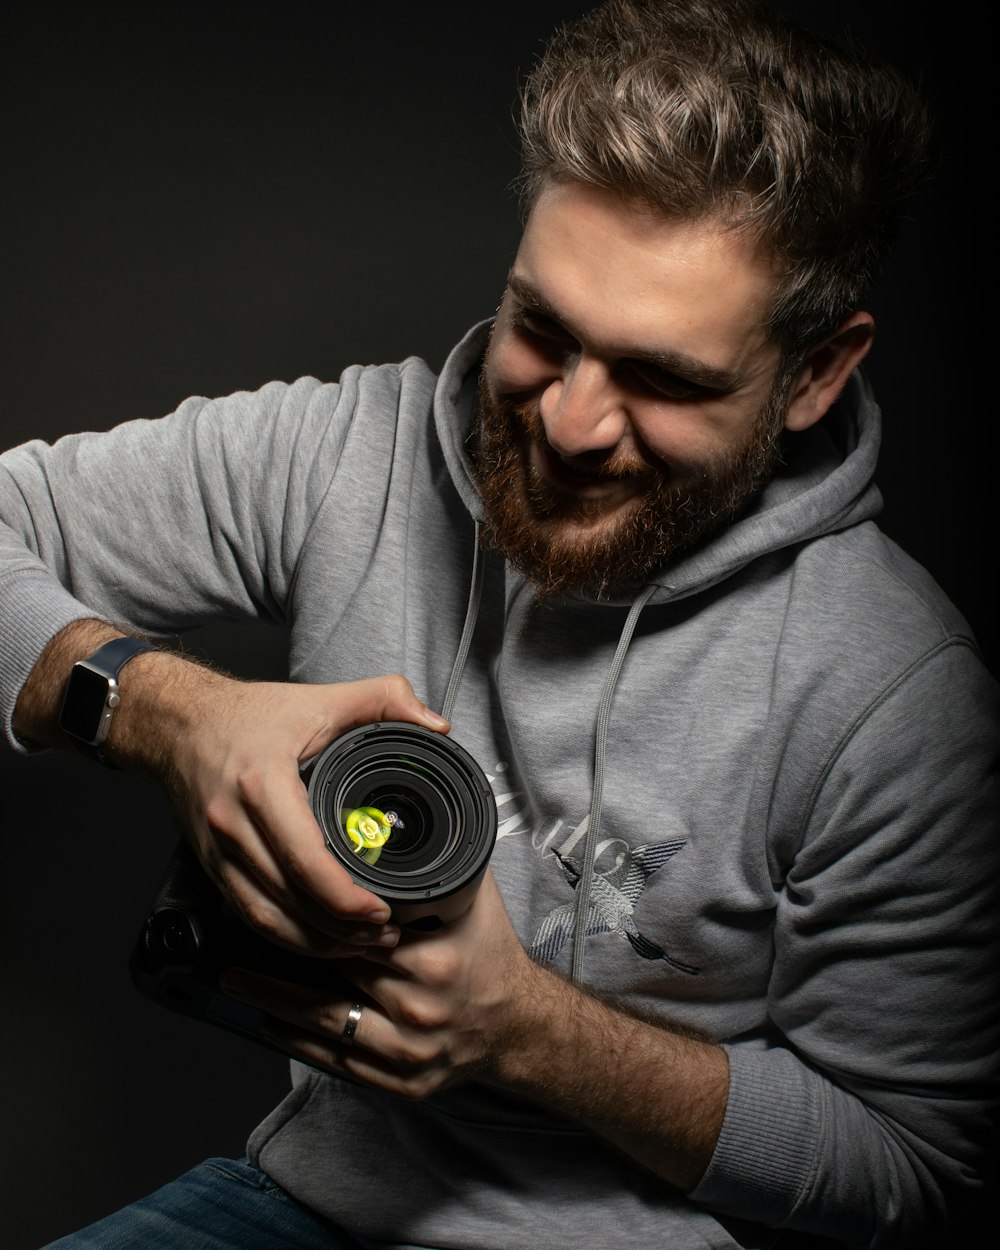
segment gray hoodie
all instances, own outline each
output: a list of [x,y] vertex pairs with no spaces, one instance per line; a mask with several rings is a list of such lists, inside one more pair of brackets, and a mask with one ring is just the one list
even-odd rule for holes
[[[817,1232],[864,1245],[894,1245],[938,1215],[948,1194],[967,1181],[984,1140],[998,1034],[994,997],[998,699],[965,623],[929,577],[875,528],[878,412],[858,375],[821,426],[789,438],[785,465],[742,518],[702,549],[663,570],[634,602],[538,601],[525,581],[488,553],[472,643],[452,714],[454,736],[484,765],[500,810],[493,870],[519,937],[535,958],[581,980],[629,1008],[724,1041],[732,1067],[729,1103],[716,1153],[696,1190],[682,1196],[586,1130],[474,1082],[414,1104],[294,1065],[292,1093],[251,1136],[249,1156],[294,1195],[372,1246],[504,1250],[587,1250],[795,1245],[777,1229]],[[7,725],[21,683],[49,637],[72,619],[99,614],[155,635],[225,618],[288,621],[292,679],[317,683],[401,671],[430,705],[440,707],[463,630],[480,504],[464,455],[486,327],[478,327],[454,350],[439,380],[422,361],[347,370],[337,385],[305,379],[219,400],[189,399],[172,417],[15,449],[0,460],[1,695]],[[605,739],[595,739],[601,696],[609,707]]]

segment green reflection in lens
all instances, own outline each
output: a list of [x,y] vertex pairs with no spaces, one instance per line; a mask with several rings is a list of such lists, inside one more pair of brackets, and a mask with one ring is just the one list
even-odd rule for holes
[[343,825],[355,854],[370,864],[375,864],[380,856],[382,848],[391,835],[394,827],[403,828],[403,823],[395,812],[385,812],[373,807],[363,807],[351,810],[342,814]]

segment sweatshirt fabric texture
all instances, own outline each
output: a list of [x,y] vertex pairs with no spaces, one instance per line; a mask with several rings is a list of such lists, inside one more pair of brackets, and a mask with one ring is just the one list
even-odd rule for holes
[[[701,1031],[726,1045],[731,1069],[730,1097],[717,1150],[696,1190],[683,1196],[587,1130],[476,1082],[412,1103],[293,1064],[291,1093],[251,1135],[249,1157],[291,1193],[371,1247],[452,1250],[601,1250],[622,1245],[690,1250],[790,1246],[811,1232],[861,1246],[898,1245],[939,1215],[950,1192],[967,1184],[986,1137],[997,1047],[995,916],[998,698],[964,621],[930,578],[875,527],[879,412],[859,374],[819,427],[788,437],[784,466],[734,525],[654,577],[612,692],[599,831],[585,856],[594,777],[596,713],[632,601],[538,600],[527,582],[487,552],[481,605],[453,716],[453,734],[487,771],[500,814],[492,868],[519,938],[535,959],[568,974],[578,937],[577,886],[588,879],[582,981],[635,1013]],[[337,384],[307,378],[217,400],[189,399],[171,417],[14,449],[0,460],[0,590],[3,712],[7,729],[19,688],[49,638],[71,620],[95,615],[163,634],[222,619],[288,622],[292,680],[330,682],[401,671],[428,704],[440,707],[463,628],[480,506],[465,454],[487,326],[477,326],[454,351],[438,379],[423,361],[348,369]],[[552,1053],[553,1072],[573,1057]]]

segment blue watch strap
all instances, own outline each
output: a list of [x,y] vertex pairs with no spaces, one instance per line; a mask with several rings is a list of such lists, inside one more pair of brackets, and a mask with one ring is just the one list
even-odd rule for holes
[[86,659],[88,663],[105,671],[116,678],[126,663],[139,653],[156,649],[151,644],[133,637],[121,637],[108,642]]

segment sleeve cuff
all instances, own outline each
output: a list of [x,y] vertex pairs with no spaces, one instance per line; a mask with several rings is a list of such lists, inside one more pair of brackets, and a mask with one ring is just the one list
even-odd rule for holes
[[819,1098],[814,1084],[798,1058],[783,1049],[761,1050],[738,1046],[727,1046],[730,1069],[729,1096],[723,1126],[712,1158],[697,1187],[688,1195],[693,1201],[738,1216],[771,1225],[785,1222],[811,1184],[816,1164],[816,1145],[821,1131]]
[[78,601],[42,570],[25,570],[11,576],[3,586],[2,593],[5,622],[4,646],[0,651],[0,712],[6,737],[15,750],[25,754],[28,748],[13,732],[12,719],[17,698],[34,665],[51,639],[64,627],[76,620],[95,618],[95,612]]

